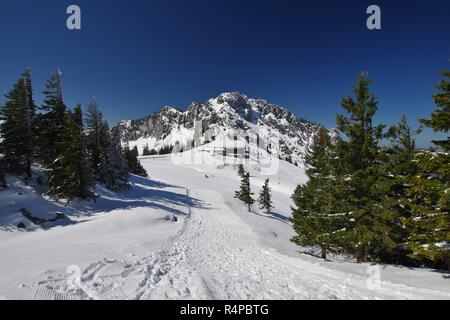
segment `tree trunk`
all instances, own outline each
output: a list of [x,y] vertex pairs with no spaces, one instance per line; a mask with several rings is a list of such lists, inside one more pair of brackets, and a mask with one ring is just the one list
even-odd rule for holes
[[5,178],[0,172],[0,188],[6,188],[7,186],[5,179]]
[[26,170],[27,170],[26,174],[28,178],[32,178],[31,162],[31,160],[29,159],[27,159],[27,166]]
[[368,246],[364,245],[362,247],[358,249],[357,256],[357,263],[364,263],[366,261],[367,255],[367,247]]
[[322,259],[326,259],[326,253],[327,255],[326,251],[326,247],[323,245],[321,245],[321,257]]
[[249,203],[248,206],[248,211],[251,212],[251,207]]

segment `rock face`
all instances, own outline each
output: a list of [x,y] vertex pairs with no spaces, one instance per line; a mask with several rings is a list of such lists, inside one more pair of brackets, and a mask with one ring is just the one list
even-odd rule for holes
[[[298,118],[288,110],[279,106],[260,99],[252,99],[237,92],[222,94],[204,103],[193,103],[184,111],[171,107],[164,107],[158,112],[138,120],[121,121],[118,125],[121,133],[123,143],[132,147],[137,146],[141,155],[144,149],[159,151],[163,148],[171,147],[183,151],[208,142],[219,136],[226,135],[241,140],[253,136],[263,137],[271,136],[278,146],[277,155],[282,159],[287,160],[299,166],[303,161],[305,151],[318,128],[314,123]],[[333,130],[329,133],[334,135]]]

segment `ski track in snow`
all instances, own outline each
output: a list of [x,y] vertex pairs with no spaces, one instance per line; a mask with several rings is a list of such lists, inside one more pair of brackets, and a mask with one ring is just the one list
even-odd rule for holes
[[240,217],[229,208],[218,193],[210,190],[200,190],[191,195],[203,202],[203,207],[190,207],[190,214],[179,233],[167,242],[162,249],[141,260],[132,256],[116,261],[104,259],[87,267],[82,273],[80,286],[76,289],[69,289],[66,280],[41,282],[35,294],[35,299],[226,299],[399,299],[450,298],[448,293],[423,289],[411,288],[404,285],[382,282],[378,288],[372,290],[367,287],[367,278],[332,270],[303,260],[282,255],[274,250],[264,247],[251,227],[242,221]]

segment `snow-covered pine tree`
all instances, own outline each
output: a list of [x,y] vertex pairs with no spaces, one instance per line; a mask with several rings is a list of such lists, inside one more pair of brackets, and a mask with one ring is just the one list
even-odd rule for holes
[[403,222],[409,232],[408,236],[404,244],[410,251],[409,257],[427,265],[437,268],[445,268],[450,270],[450,197],[448,191],[450,188],[450,154],[446,153],[423,152],[415,153],[414,160],[418,166],[418,172],[413,176],[408,178],[406,182],[408,188],[406,192],[406,197],[402,200],[401,204],[410,210],[410,217],[404,218]]
[[380,161],[385,167],[386,179],[386,183],[390,183],[390,188],[385,203],[399,213],[392,222],[390,231],[391,237],[397,245],[397,248],[384,257],[382,257],[383,262],[406,264],[410,265],[414,262],[408,258],[408,249],[404,244],[409,235],[410,230],[406,227],[405,220],[411,216],[411,207],[406,199],[408,198],[409,180],[418,173],[418,166],[415,160],[415,141],[414,136],[420,132],[420,130],[413,130],[408,124],[405,114],[397,125],[391,126],[385,136],[392,144],[383,148],[380,154]]
[[130,150],[127,146],[124,150],[125,159],[126,157],[128,164],[128,165],[130,172],[131,173],[140,176],[144,177],[148,177],[148,174],[139,161],[138,156],[139,155],[138,150],[136,145],[134,148]]
[[37,133],[38,137],[37,141],[39,146],[38,155],[44,166],[49,166],[59,156],[60,152],[59,148],[64,130],[64,124],[66,112],[66,107],[63,101],[61,79],[60,80],[61,73],[58,69],[55,73],[51,74],[47,82],[44,92],[44,103],[40,108],[43,112],[37,117]]
[[77,107],[72,114],[66,113],[64,117],[64,129],[57,146],[60,153],[56,159],[50,164],[48,172],[50,189],[48,193],[58,198],[64,198],[70,200],[75,198],[88,199],[93,198],[94,194],[91,190],[94,184],[92,173],[84,148],[82,125],[82,117],[81,108]]
[[273,208],[273,205],[271,195],[271,190],[269,185],[270,181],[267,177],[263,186],[258,199],[259,207],[262,210],[267,214],[270,215]]
[[355,97],[349,96],[342,99],[341,106],[349,115],[337,115],[337,128],[345,138],[338,139],[337,146],[337,156],[339,160],[337,170],[342,176],[335,180],[341,184],[335,186],[335,197],[340,200],[338,206],[343,209],[346,219],[345,232],[341,233],[340,241],[345,239],[345,248],[356,255],[358,263],[369,260],[378,260],[382,256],[392,251],[397,245],[391,235],[392,221],[396,220],[397,212],[391,208],[390,204],[386,203],[387,195],[391,187],[391,182],[386,178],[386,173],[379,160],[380,152],[379,144],[383,136],[383,125],[373,125],[373,118],[378,108],[376,98],[369,90],[370,83],[365,72],[358,76],[356,87],[352,91]]
[[246,204],[248,205],[248,210],[250,213],[251,209],[251,205],[255,202],[253,198],[252,197],[253,193],[251,192],[250,181],[250,173],[246,173],[242,176],[241,181],[240,190],[235,192],[235,198],[236,198],[242,201]]
[[[450,71],[443,71],[442,74],[445,78],[436,86],[439,92],[433,95],[433,98],[437,107],[437,108],[431,115],[431,119],[427,120],[423,119],[421,121],[424,125],[431,128],[436,132],[442,132],[447,133],[450,129]],[[450,151],[450,136],[445,140],[437,140],[433,141],[434,144],[441,147],[445,151]]]
[[340,242],[339,237],[345,225],[345,216],[341,215],[344,209],[339,207],[343,204],[336,200],[333,195],[337,191],[335,185],[334,159],[335,155],[331,140],[326,129],[321,127],[315,136],[313,144],[307,151],[305,157],[306,173],[309,179],[306,185],[299,185],[292,196],[296,208],[293,208],[291,221],[297,235],[291,240],[296,244],[302,246],[318,246],[321,250],[321,257],[325,259],[328,252],[337,250]]
[[31,168],[34,152],[33,142],[35,129],[35,113],[36,107],[33,101],[33,97],[31,79],[31,72],[28,68],[16,83],[13,88],[6,96],[6,102],[0,109],[0,135],[2,139],[0,143],[0,153],[4,155],[2,160],[4,168],[7,172],[18,174],[24,174],[31,179]]

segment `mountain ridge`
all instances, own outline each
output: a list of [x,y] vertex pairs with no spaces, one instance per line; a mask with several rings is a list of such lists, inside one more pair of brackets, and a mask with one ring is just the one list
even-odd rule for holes
[[[249,134],[268,137],[269,143],[278,146],[277,154],[279,158],[286,160],[296,165],[302,165],[305,153],[320,125],[298,117],[287,109],[263,99],[253,99],[244,94],[237,92],[225,92],[205,102],[192,102],[185,111],[173,106],[165,106],[159,111],[137,120],[122,120],[118,125],[123,144],[132,147],[137,146],[141,155],[144,148],[153,149],[157,152],[164,148],[178,146],[177,151],[183,151],[207,143],[219,136],[227,135],[239,140],[248,139]],[[330,134],[335,135],[334,131],[330,129]]]

